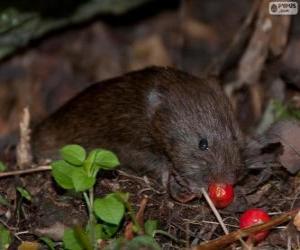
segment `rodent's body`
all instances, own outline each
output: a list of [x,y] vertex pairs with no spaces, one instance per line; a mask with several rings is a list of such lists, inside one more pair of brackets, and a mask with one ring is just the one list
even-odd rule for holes
[[[179,186],[185,186],[192,192],[199,192],[199,188],[216,179],[231,183],[235,181],[237,172],[241,167],[240,151],[242,140],[241,134],[228,101],[221,89],[214,80],[206,79],[199,79],[181,71],[169,68],[152,67],[144,70],[133,72],[117,78],[95,84],[90,87],[71,100],[34,129],[32,137],[34,155],[38,158],[56,158],[59,148],[67,144],[79,144],[88,149],[101,148],[112,150],[119,156],[122,168],[128,168],[140,175],[147,175],[166,180],[172,176],[176,176],[172,180],[175,189]],[[198,148],[200,139],[208,140],[208,150]]]

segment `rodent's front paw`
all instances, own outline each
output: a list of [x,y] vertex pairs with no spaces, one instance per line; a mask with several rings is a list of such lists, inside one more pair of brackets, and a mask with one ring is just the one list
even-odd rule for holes
[[175,175],[170,174],[169,179],[169,191],[172,198],[182,203],[186,203],[196,198],[197,196],[187,187],[178,182],[174,176]]

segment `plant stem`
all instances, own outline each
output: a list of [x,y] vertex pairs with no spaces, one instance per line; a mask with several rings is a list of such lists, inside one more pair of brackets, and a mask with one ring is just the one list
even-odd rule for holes
[[136,216],[132,208],[130,203],[122,198],[120,195],[119,198],[125,206],[132,221],[135,228],[138,233],[142,233],[142,229],[140,224],[139,223],[136,218]]
[[89,191],[89,199],[91,208],[91,212],[93,213],[93,209],[94,197],[94,192],[93,188],[90,188]]
[[89,188],[89,194],[86,192],[83,193],[85,200],[87,204],[88,209],[89,217],[88,223],[89,233],[91,240],[93,246],[95,250],[97,249],[97,244],[95,232],[96,219],[93,211],[94,195],[94,191],[92,187],[90,190]]
[[83,192],[84,199],[87,205],[89,215],[90,215],[91,207],[91,206],[88,194],[86,193],[88,192]]

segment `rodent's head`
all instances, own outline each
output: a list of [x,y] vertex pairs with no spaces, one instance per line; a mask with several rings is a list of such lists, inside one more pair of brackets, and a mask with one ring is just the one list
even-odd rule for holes
[[149,108],[149,116],[151,120],[153,136],[167,155],[172,163],[174,169],[172,169],[187,185],[190,190],[195,193],[199,193],[201,187],[207,187],[210,182],[224,182],[232,184],[236,182],[237,176],[243,165],[241,158],[242,135],[235,119],[229,102],[219,86],[213,79],[204,80],[198,79],[184,74],[182,77],[174,79],[173,78],[167,79],[170,83],[165,85],[164,80],[151,90],[148,96]]

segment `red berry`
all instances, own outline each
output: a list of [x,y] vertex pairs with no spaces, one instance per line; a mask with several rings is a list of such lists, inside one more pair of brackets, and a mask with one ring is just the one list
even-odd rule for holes
[[[240,227],[241,229],[253,226],[257,224],[268,222],[270,219],[269,215],[263,210],[258,208],[253,208],[255,209],[251,209],[247,210],[241,215],[240,220]],[[263,231],[253,235],[252,238],[257,242],[261,241],[267,237],[268,233],[268,231]]]
[[219,183],[213,183],[209,185],[208,192],[211,199],[214,204],[217,208],[224,208],[226,207],[233,201],[234,197],[234,192],[233,187],[231,184]]

